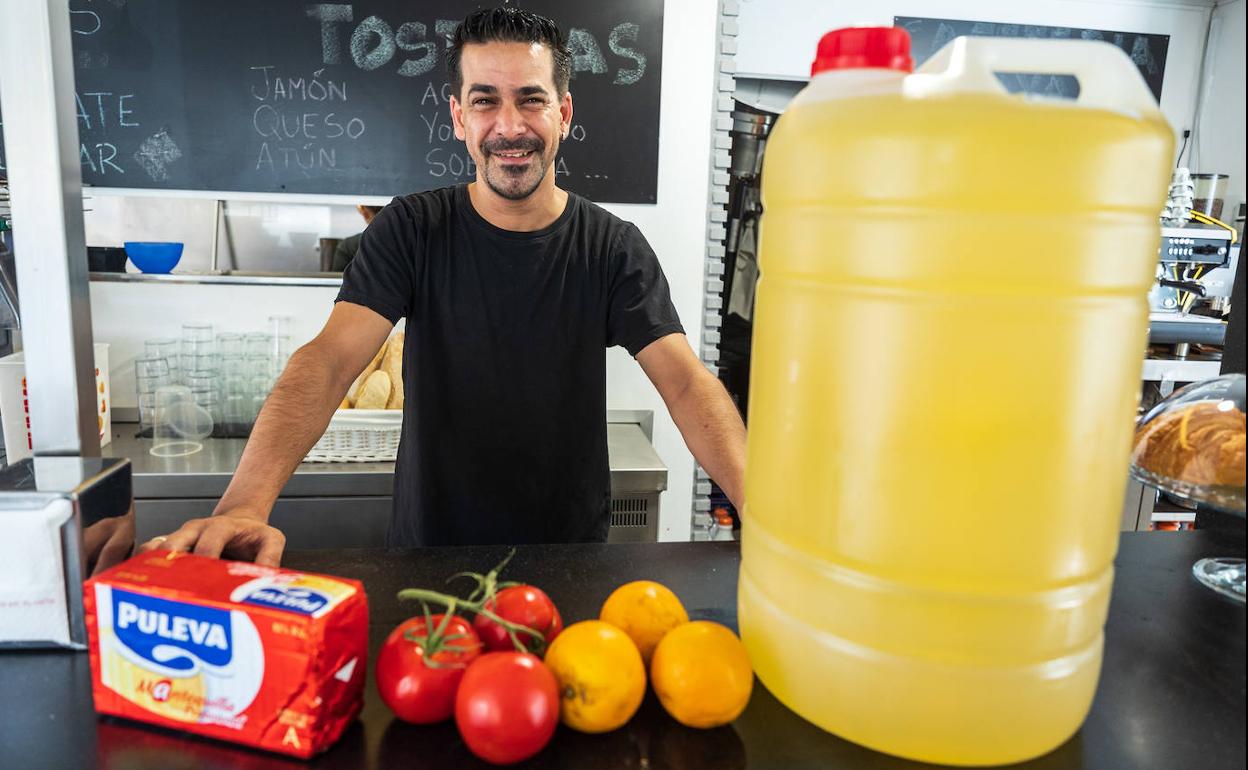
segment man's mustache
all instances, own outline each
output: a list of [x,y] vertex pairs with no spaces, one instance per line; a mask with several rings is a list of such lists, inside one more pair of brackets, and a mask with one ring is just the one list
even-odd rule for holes
[[516,140],[510,140],[496,139],[488,140],[482,144],[482,148],[486,153],[493,154],[504,152],[516,152],[531,151],[539,153],[544,149],[544,143],[541,139],[534,137],[528,137]]

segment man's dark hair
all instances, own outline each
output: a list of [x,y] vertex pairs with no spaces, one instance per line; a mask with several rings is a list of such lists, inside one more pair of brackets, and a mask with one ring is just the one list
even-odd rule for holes
[[463,78],[461,67],[462,52],[465,45],[501,42],[539,43],[550,49],[553,61],[553,81],[560,98],[567,92],[571,73],[571,57],[566,45],[566,39],[556,24],[550,19],[527,10],[508,5],[499,8],[481,9],[471,12],[456,29],[446,56],[448,73],[456,98],[462,97]]

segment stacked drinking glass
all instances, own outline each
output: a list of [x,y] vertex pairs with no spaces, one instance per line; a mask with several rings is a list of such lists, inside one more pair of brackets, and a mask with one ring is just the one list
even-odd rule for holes
[[183,323],[181,339],[163,338],[146,340],[144,357],[136,360],[136,383],[138,390],[141,435],[150,435],[157,388],[166,385],[185,385],[190,389],[195,402],[212,416],[216,437],[244,437],[248,435],[264,402],[290,357],[292,350],[288,316],[271,316],[266,332],[215,332],[213,323]]

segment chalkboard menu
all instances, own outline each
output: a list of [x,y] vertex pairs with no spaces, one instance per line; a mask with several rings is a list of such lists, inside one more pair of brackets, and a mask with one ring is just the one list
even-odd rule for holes
[[[893,24],[906,28],[911,35],[913,56],[916,68],[956,37],[967,36],[1102,40],[1110,43],[1125,51],[1136,65],[1156,98],[1160,101],[1169,41],[1169,35],[1124,32],[1089,29],[975,21],[896,16]],[[1010,93],[1021,92],[1059,98],[1076,98],[1079,92],[1077,80],[1073,77],[1046,73],[1002,73],[997,76]]]
[[[456,0],[364,0],[324,3],[287,0],[74,0],[70,3],[83,182],[100,187],[389,196],[473,180],[476,170],[462,142],[455,140],[449,114],[450,91],[442,56],[459,21],[479,3]],[[558,184],[597,201],[651,203],[656,200],[663,0],[614,0],[597,4],[568,0],[524,0],[515,4],[553,18],[567,34],[572,55],[574,119],[570,136],[562,145],[555,171]],[[6,150],[0,145],[1,174]]]

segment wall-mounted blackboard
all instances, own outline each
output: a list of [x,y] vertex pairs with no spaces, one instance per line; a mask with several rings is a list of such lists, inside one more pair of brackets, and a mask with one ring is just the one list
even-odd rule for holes
[[[481,3],[458,0],[361,0],[325,3],[290,0],[72,0],[71,5],[81,159],[84,183],[101,187],[389,196],[471,180],[476,173],[465,147],[452,134],[442,53],[458,21]],[[517,4],[555,19],[569,38],[573,59],[574,126],[555,166],[559,185],[598,201],[652,203],[656,200],[663,0],[614,0],[595,4],[578,0],[521,0]],[[0,174],[6,150],[0,145]]]
[[[1160,101],[1169,41],[1169,35],[1124,32],[1089,29],[961,20],[895,16],[894,24],[905,28],[910,32],[915,65],[919,66],[955,37],[970,36],[1105,40],[1124,50],[1136,65],[1156,98]],[[1076,98],[1079,92],[1076,78],[1046,73],[1002,74],[997,75],[1009,92],[1020,92],[1060,98]]]

